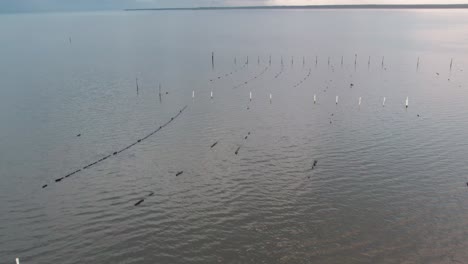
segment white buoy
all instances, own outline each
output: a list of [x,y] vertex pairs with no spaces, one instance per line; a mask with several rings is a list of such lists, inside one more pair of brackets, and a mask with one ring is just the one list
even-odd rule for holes
[[251,102],[252,99],[252,92],[250,90],[249,98]]
[[314,105],[316,102],[316,94],[314,94]]
[[361,104],[361,97],[359,97],[359,107]]
[[338,104],[338,101],[339,97],[337,95],[336,97],[336,104]]
[[196,97],[195,96],[195,91],[193,89],[192,94],[192,98]]
[[19,258],[16,258],[16,264],[17,264],[21,263],[19,262]]
[[406,108],[408,108],[409,98],[407,96],[406,101]]
[[212,90],[210,96],[212,100],[213,97],[213,92]]
[[384,97],[383,100],[383,104],[381,105],[385,106],[386,97]]

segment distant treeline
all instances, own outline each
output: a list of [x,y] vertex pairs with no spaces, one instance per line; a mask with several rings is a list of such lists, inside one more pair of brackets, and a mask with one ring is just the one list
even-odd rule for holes
[[468,9],[468,4],[419,4],[397,5],[389,4],[387,5],[312,5],[290,6],[249,6],[215,7],[204,7],[182,8],[155,8],[133,9],[125,9],[125,11],[146,11],[150,10],[154,11],[175,10],[228,10],[251,9]]

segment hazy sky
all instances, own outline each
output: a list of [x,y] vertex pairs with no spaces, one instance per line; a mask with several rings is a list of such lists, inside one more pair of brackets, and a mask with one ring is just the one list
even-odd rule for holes
[[208,6],[265,5],[313,5],[336,4],[438,4],[447,4],[468,3],[468,0],[0,0],[0,12],[35,11],[79,10],[96,10],[134,8],[159,7],[187,7]]

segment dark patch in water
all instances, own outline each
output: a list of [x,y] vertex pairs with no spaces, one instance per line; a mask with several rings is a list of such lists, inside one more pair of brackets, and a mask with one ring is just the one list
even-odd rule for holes
[[236,154],[237,156],[240,149],[240,145],[235,152],[235,156]]
[[134,206],[137,206],[142,203],[145,199],[140,199],[139,201],[134,204]]

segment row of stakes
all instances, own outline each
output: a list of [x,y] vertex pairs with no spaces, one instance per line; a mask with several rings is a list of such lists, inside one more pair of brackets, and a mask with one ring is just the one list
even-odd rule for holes
[[[409,97],[406,97],[405,104],[406,108],[408,108],[409,104]],[[317,101],[317,97],[315,93],[313,97],[314,103],[314,105]],[[387,97],[383,97],[382,107],[383,106],[385,106],[386,98]],[[362,97],[359,97],[358,100],[358,105],[361,105],[362,99]],[[249,95],[249,100],[252,101],[252,93],[250,90]],[[336,96],[335,103],[338,104],[339,100],[339,96]],[[212,99],[214,98],[213,93],[213,91],[211,91],[210,94],[210,98]],[[272,101],[272,93],[269,94],[270,104]],[[195,92],[193,89],[192,94],[192,98],[195,98]]]
[[[212,64],[212,68],[214,71],[215,66],[214,59],[214,52],[212,52],[211,60]],[[420,63],[420,57],[417,57],[416,68],[417,69],[419,69]],[[354,66],[356,67],[357,65],[358,54],[355,54]],[[381,66],[384,67],[385,63],[385,56],[382,56]],[[451,58],[449,66],[451,72],[453,65],[453,58]],[[341,56],[341,66],[343,66],[344,62],[344,56]],[[315,65],[318,65],[318,57],[316,54],[315,59]],[[369,56],[368,59],[368,65],[370,68],[371,60],[371,56]],[[305,56],[302,57],[302,61],[303,67],[305,64]],[[291,65],[295,64],[294,63],[294,56],[292,56],[291,59]],[[272,62],[271,58],[271,55],[269,55],[269,64],[270,66]],[[247,55],[245,64],[248,64],[249,60]],[[328,56],[328,66],[330,66],[330,56]],[[258,64],[260,64],[260,56],[257,57]],[[234,64],[237,64],[237,59],[235,56],[234,60]],[[283,58],[281,55],[281,65],[283,65]]]

